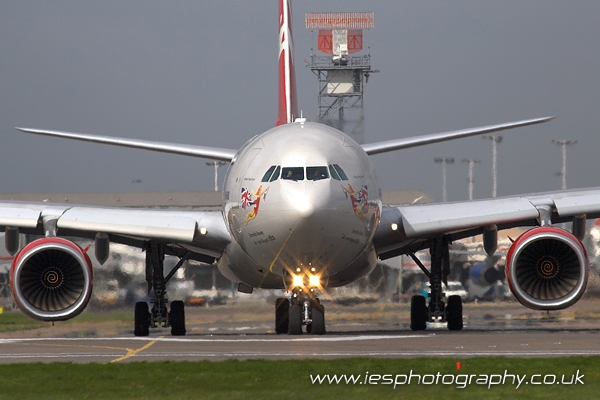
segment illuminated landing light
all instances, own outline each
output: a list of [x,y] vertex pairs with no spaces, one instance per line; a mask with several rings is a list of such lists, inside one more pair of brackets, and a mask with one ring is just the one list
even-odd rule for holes
[[207,233],[207,228],[203,227],[201,227],[200,230],[200,234],[202,235],[206,235]]
[[293,285],[294,287],[298,287],[303,286],[303,276],[299,275],[294,275],[293,278]]
[[391,225],[391,229],[394,231],[398,230],[398,225],[396,223],[392,223]]
[[320,276],[316,275],[312,275],[309,277],[309,281],[310,287],[316,287],[320,286]]
[[300,288],[305,291],[317,289],[322,290],[321,279],[321,275],[312,273],[306,274],[301,272],[297,274],[292,274],[292,278],[291,287],[292,289],[296,288]]

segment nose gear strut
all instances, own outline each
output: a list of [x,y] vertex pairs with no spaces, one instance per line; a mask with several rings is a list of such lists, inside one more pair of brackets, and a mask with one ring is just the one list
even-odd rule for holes
[[316,295],[316,289],[307,290],[301,287],[296,287],[292,290],[291,299],[285,298],[278,298],[275,305],[276,323],[276,333],[280,334],[285,333],[292,335],[298,335],[302,334],[302,327],[306,326],[306,332],[314,334],[321,335],[326,333],[324,313],[324,309]]

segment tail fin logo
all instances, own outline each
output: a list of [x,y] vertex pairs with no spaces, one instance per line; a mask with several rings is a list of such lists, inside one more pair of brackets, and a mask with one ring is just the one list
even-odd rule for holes
[[290,0],[280,0],[279,25],[279,79],[278,102],[278,117],[276,123],[277,126],[293,122],[293,119],[298,116],[297,100],[296,95],[295,70],[293,60],[293,46],[291,16],[291,7]]

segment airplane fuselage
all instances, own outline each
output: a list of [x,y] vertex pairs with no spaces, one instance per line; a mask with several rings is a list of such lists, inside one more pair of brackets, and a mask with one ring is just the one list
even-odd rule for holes
[[381,212],[381,197],[374,169],[368,156],[356,142],[338,130],[322,124],[301,122],[279,126],[253,138],[244,145],[233,160],[225,176],[224,191],[225,204],[223,214],[233,240],[218,263],[221,272],[230,279],[260,288],[284,288],[285,277],[296,271],[312,272],[321,276],[321,285],[331,287],[347,284],[369,273],[374,267],[377,259],[372,240]]

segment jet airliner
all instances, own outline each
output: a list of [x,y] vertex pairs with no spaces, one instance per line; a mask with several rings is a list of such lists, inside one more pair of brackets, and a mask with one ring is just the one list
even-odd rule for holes
[[[295,86],[290,1],[279,0],[279,107],[275,127],[251,139],[239,150],[167,143],[39,129],[16,128],[23,132],[230,162],[223,186],[224,207],[218,212],[108,208],[66,204],[0,202],[0,226],[5,232],[6,249],[15,256],[9,277],[16,305],[28,316],[49,322],[73,318],[87,306],[93,287],[93,271],[88,254],[67,237],[79,237],[95,240],[95,258],[101,263],[107,260],[111,242],[140,247],[146,254],[146,277],[152,298],[151,307],[145,302],[136,303],[134,317],[135,336],[147,336],[151,327],[170,327],[173,335],[186,334],[183,302],[167,300],[167,282],[187,259],[215,263],[224,276],[237,283],[239,291],[250,293],[254,288],[286,289],[290,296],[278,298],[274,309],[276,333],[326,333],[325,312],[318,296],[329,288],[346,285],[369,274],[379,260],[428,248],[431,254],[431,268],[420,265],[430,280],[431,295],[411,298],[411,329],[424,330],[428,321],[445,321],[450,331],[463,329],[462,303],[459,296],[444,297],[443,286],[449,272],[449,244],[454,240],[482,233],[487,254],[496,253],[498,230],[519,226],[533,226],[512,244],[506,261],[506,275],[516,299],[529,308],[545,310],[563,309],[575,303],[584,292],[588,276],[588,259],[581,242],[587,217],[600,217],[600,189],[557,192],[452,203],[383,207],[375,170],[369,158],[373,155],[550,121],[552,117],[540,118],[361,145],[334,128],[298,117]],[[180,257],[175,269],[165,276],[162,263],[166,254]],[[19,233],[34,233],[43,236],[19,249]],[[573,232],[551,226],[551,223],[573,221]]]

